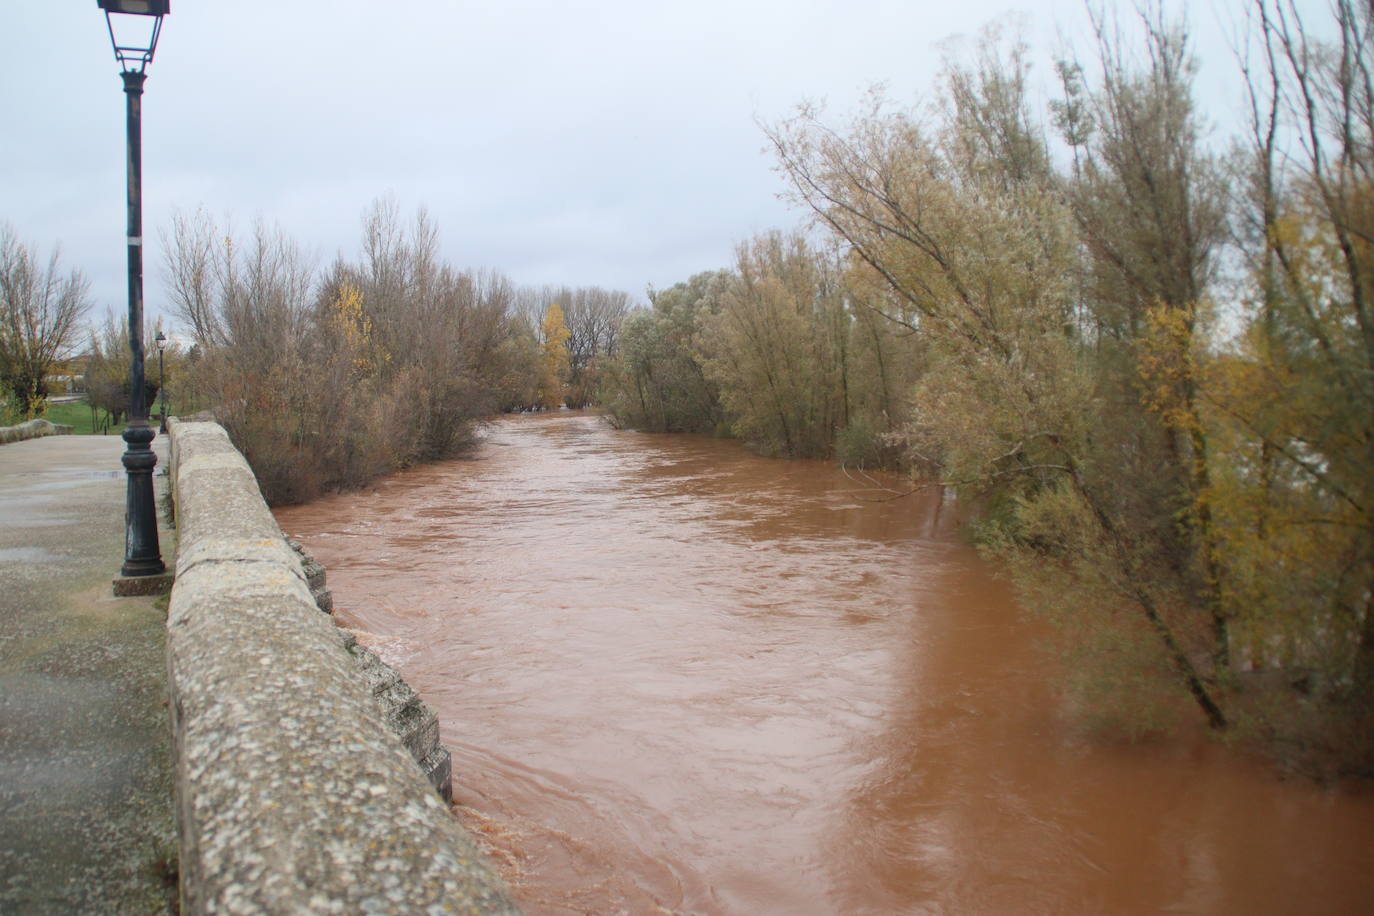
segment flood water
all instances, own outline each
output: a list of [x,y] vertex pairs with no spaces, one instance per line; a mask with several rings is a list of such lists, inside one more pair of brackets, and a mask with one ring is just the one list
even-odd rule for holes
[[277,512],[280,523],[327,566],[341,622],[362,630],[436,710],[454,761],[454,789],[463,821],[486,839],[528,913],[890,914],[907,913],[1374,913],[1374,797],[1280,777],[1195,733],[1135,744],[1093,739],[1055,704],[1055,670],[1035,649],[1036,625],[1019,614],[1006,588],[960,539],[936,496],[878,502],[879,493],[826,464],[759,459],[732,442],[612,430],[598,417],[565,413],[500,420],[475,458],[397,473],[371,489]]

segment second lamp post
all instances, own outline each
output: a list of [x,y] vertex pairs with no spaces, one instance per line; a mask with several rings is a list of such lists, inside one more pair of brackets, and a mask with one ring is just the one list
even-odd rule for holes
[[155,338],[155,342],[159,357],[159,374],[160,422],[159,431],[165,434],[167,430],[167,403],[164,354],[169,340],[160,329]]

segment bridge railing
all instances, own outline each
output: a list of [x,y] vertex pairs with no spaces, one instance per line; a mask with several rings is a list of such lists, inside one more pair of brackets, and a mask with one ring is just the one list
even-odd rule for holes
[[297,557],[285,542],[247,464],[217,423],[173,421],[171,425],[171,476],[178,534],[176,577],[168,616],[168,656],[181,853],[182,913],[237,912],[518,913],[517,908],[473,841],[437,795],[400,741],[388,728],[331,618],[317,610]]

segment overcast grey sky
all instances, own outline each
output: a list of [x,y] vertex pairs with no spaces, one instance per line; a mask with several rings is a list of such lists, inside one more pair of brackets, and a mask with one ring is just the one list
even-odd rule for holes
[[[1022,12],[1036,61],[1035,77],[1047,86],[1058,35],[1082,41],[1086,19],[1080,0],[695,0],[681,3],[428,0],[276,0],[259,4],[174,0],[147,83],[144,113],[146,296],[150,315],[165,307],[161,234],[174,208],[232,215],[240,233],[258,217],[280,226],[326,263],[337,254],[356,255],[361,214],[377,197],[393,196],[405,214],[424,204],[442,232],[443,255],[456,266],[494,268],[523,284],[599,285],[639,294],[730,263],[733,245],[762,230],[798,225],[805,216],[777,198],[783,189],[755,120],[777,121],[803,100],[826,100],[831,117],[841,121],[870,84],[886,82],[892,99],[908,104],[932,96],[942,40]],[[5,131],[0,147],[0,217],[43,251],[60,241],[65,263],[88,274],[97,311],[124,309],[124,100],[103,17],[94,0],[6,1],[0,7]],[[1202,93],[1219,115],[1240,102],[1225,26],[1242,0],[1192,3],[1189,15],[1202,63]]]

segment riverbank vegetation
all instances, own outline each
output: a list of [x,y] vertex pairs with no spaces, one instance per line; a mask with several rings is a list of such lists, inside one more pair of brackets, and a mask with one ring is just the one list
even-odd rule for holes
[[[996,30],[947,59],[932,108],[904,111],[875,90],[861,111],[838,123],[812,104],[763,129],[792,198],[813,220],[803,231],[764,233],[739,245],[732,263],[651,292],[642,309],[627,294],[595,288],[518,288],[497,272],[457,269],[441,259],[438,232],[422,210],[407,222],[385,201],[364,215],[359,257],[319,267],[296,241],[262,224],[243,235],[201,212],[175,218],[166,247],[171,309],[193,341],[169,366],[177,414],[210,407],[250,462],[270,503],[288,503],[363,484],[395,468],[462,453],[482,418],[495,412],[603,405],[618,426],[735,436],[763,454],[909,471],[914,485],[946,487],[977,512],[976,538],[1013,578],[1024,604],[1053,623],[1073,705],[1129,731],[1149,731],[1179,699],[1219,734],[1247,734],[1333,770],[1374,775],[1374,61],[1374,8],[1357,0],[1333,0],[1323,21],[1305,21],[1292,0],[1247,0],[1237,24],[1236,97],[1244,114],[1239,135],[1219,143],[1194,99],[1195,66],[1186,28],[1152,3],[1120,18],[1098,10],[1090,51],[1058,60],[1052,100],[1037,106],[1027,48]],[[87,306],[85,279],[35,255],[7,226],[0,233],[0,410],[26,417],[42,407],[45,380]],[[89,402],[117,413],[128,345],[114,322],[94,335],[85,364]]]
[[325,492],[357,487],[397,467],[458,455],[471,445],[478,420],[495,412],[556,406],[595,385],[598,362],[614,351],[617,313],[628,308],[628,296],[595,289],[520,289],[493,272],[455,269],[440,258],[438,231],[422,210],[405,226],[392,203],[378,202],[365,214],[360,260],[317,269],[297,242],[260,224],[245,238],[201,212],[175,219],[167,264],[174,313],[192,334],[177,411],[185,416],[198,407],[211,408],[252,466],[270,504],[300,502]]
[[760,453],[795,458],[838,457],[846,463],[871,466],[897,463],[901,410],[919,370],[924,345],[911,328],[882,317],[873,299],[882,299],[881,290],[862,290],[838,247],[818,248],[801,235],[773,232],[739,246],[734,268],[697,276],[650,296],[652,307],[629,315],[622,330],[622,348],[606,379],[605,404],[620,424],[648,430],[720,433],[738,436]]
[[1252,0],[1237,60],[1249,128],[1226,149],[1210,146],[1193,95],[1194,65],[1185,28],[1149,5],[1127,22],[1097,13],[1093,54],[1059,61],[1057,98],[1043,111],[1032,105],[1026,48],[990,32],[971,55],[948,60],[934,112],[897,111],[877,92],[864,112],[837,127],[812,105],[765,129],[795,199],[816,217],[810,236],[771,233],[740,245],[734,265],[658,292],[624,323],[620,353],[607,377],[606,402],[619,423],[649,430],[730,431],[764,453],[868,464],[899,463],[981,508],[980,542],[1008,567],[1025,603],[1056,624],[1075,702],[1133,728],[1150,728],[1161,695],[1176,690],[1220,733],[1246,733],[1345,771],[1374,773],[1374,145],[1371,7],[1335,0],[1330,21],[1306,24],[1286,0]]

